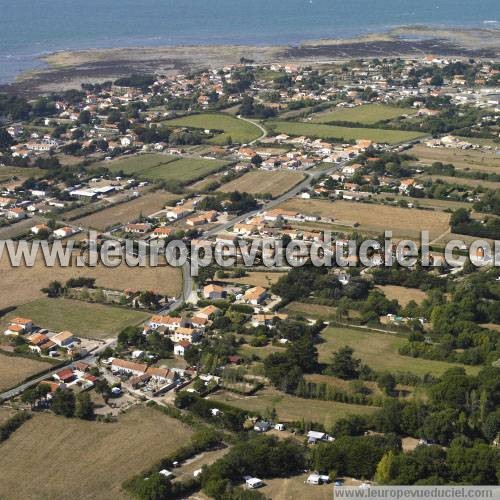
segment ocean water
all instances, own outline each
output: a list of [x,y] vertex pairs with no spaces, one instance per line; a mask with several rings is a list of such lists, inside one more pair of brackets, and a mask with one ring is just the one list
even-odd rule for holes
[[41,66],[36,57],[58,50],[189,44],[224,44],[228,43],[270,45],[283,44],[296,44],[302,41],[321,38],[338,38],[383,31],[393,27],[412,24],[460,26],[500,26],[500,0],[88,0],[0,0],[0,83],[12,81],[21,71]]

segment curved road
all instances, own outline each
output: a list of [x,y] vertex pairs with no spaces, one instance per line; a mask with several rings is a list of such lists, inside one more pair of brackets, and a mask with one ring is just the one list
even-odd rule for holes
[[[327,175],[343,167],[345,163],[341,163],[329,169],[315,172],[305,172],[306,178],[290,190],[278,197],[264,204],[257,209],[237,216],[205,232],[204,238],[209,238],[227,230],[236,224],[263,211],[267,211],[295,196],[305,189],[310,187],[321,175]],[[190,266],[188,262],[182,266],[183,282],[183,288],[181,296],[175,301],[160,311],[159,314],[165,314],[179,307],[186,301],[197,302],[197,297],[193,289],[193,279],[190,273]],[[0,394],[0,402],[7,400],[22,393],[27,389],[50,377],[65,366],[59,366],[59,367],[41,376],[20,385],[15,388]],[[107,347],[112,347],[116,342],[116,340],[110,340],[96,349],[80,360],[92,364],[96,362],[97,355]],[[267,131],[258,125],[254,124],[260,127],[267,136]],[[68,362],[66,366],[70,366],[74,362]]]
[[237,115],[237,118],[241,120],[251,124],[257,127],[261,130],[262,134],[260,137],[250,142],[248,145],[252,145],[259,141],[260,141],[266,137],[267,137],[268,133],[267,129],[266,129],[258,122],[245,118],[240,115]]

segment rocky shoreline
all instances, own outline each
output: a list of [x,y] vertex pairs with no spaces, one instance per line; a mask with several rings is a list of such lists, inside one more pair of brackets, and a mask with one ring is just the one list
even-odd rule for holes
[[28,96],[80,87],[82,83],[111,80],[137,72],[146,73],[173,74],[194,69],[213,68],[239,63],[242,57],[260,64],[277,62],[281,63],[310,64],[374,57],[414,57],[430,54],[446,57],[467,57],[500,60],[500,29],[431,28],[420,26],[398,28],[384,34],[376,34],[352,39],[311,41],[297,46],[266,46],[223,45],[119,48],[54,53],[44,58],[50,67],[22,74],[14,83],[0,86],[0,92],[16,93]]

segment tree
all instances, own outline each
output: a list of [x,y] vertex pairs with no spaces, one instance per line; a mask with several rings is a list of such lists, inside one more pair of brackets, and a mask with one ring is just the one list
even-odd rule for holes
[[302,378],[302,371],[299,366],[293,364],[290,359],[289,355],[283,352],[271,354],[264,362],[264,371],[266,376],[270,379],[272,384],[279,389],[285,392],[294,392]]
[[80,112],[78,120],[80,124],[90,124],[91,120],[91,115],[89,111],[85,110],[84,110]]
[[392,374],[388,372],[384,372],[378,376],[377,380],[377,384],[379,388],[385,392],[386,394],[391,395],[396,387],[396,382],[395,378]]
[[368,425],[366,420],[363,416],[352,415],[347,417],[337,420],[332,429],[331,432],[333,436],[338,437],[347,435],[350,436],[356,436],[363,435],[366,430],[368,429]]
[[125,134],[129,128],[131,124],[130,123],[126,118],[122,118],[119,122],[117,126],[118,129],[121,134]]
[[335,353],[333,355],[331,364],[329,370],[333,375],[343,379],[350,379],[357,378],[359,373],[359,369],[361,361],[352,357],[354,352],[352,348],[348,346],[344,346]]
[[197,366],[200,360],[200,356],[201,356],[200,350],[197,346],[191,345],[185,349],[184,356],[184,358],[187,364],[191,366]]
[[425,418],[422,427],[422,437],[446,446],[453,438],[457,431],[458,411],[453,408],[446,408],[448,409],[432,413]]
[[443,77],[442,76],[438,74],[439,75],[434,75],[431,79],[430,84],[434,86],[442,86],[444,83]]
[[340,298],[340,299],[337,304],[336,313],[336,317],[340,320],[344,319],[349,317],[349,302],[347,298],[345,297]]
[[472,386],[472,381],[466,374],[464,369],[458,367],[446,371],[441,377],[440,381],[430,388],[429,393],[432,402],[433,402],[437,405],[459,408],[465,406],[469,392]]
[[27,389],[22,395],[21,398],[21,402],[30,404],[31,409],[33,409],[35,405],[37,399],[36,396],[36,388],[32,388]]
[[482,430],[483,434],[488,442],[492,442],[497,436],[500,431],[500,412],[498,411],[488,415],[482,425]]
[[375,477],[375,481],[379,484],[389,484],[394,475],[394,471],[395,461],[396,456],[393,450],[391,450],[385,454],[380,461],[377,466]]
[[5,129],[1,128],[0,129],[0,149],[6,149],[13,145],[13,140],[11,136]]
[[142,500],[164,500],[171,497],[172,491],[172,486],[170,480],[161,474],[157,473],[153,473],[148,476],[148,478],[138,477],[130,482],[130,488],[137,497]]
[[64,289],[62,285],[59,281],[53,281],[49,283],[49,285],[41,290],[44,294],[45,292],[49,298],[56,298],[63,294]]
[[256,166],[260,166],[262,164],[263,160],[261,156],[257,154],[251,158],[251,163]]
[[449,466],[452,480],[465,484],[483,485],[492,484],[498,484],[496,473],[497,468],[500,464],[500,450],[491,447],[482,443],[478,443],[471,447],[466,447],[459,443],[453,442],[447,452],[447,462]]
[[372,478],[382,457],[390,450],[399,451],[401,444],[400,440],[394,436],[364,436],[360,437],[342,436],[331,443],[317,444],[312,451],[312,463],[315,469],[321,472],[326,473],[334,469],[340,474],[358,478]]
[[111,110],[107,118],[107,123],[112,124],[117,123],[119,122],[121,118],[121,114],[118,110],[114,109],[115,110]]
[[52,409],[56,415],[62,415],[68,418],[74,416],[75,412],[75,396],[72,390],[58,388],[55,392],[52,398]]
[[96,393],[101,394],[105,402],[108,400],[111,395],[111,389],[106,379],[97,379],[95,383],[95,389]]
[[317,367],[318,353],[310,336],[304,334],[301,338],[293,342],[291,342],[287,350],[287,355],[291,363],[297,366],[305,373],[313,373]]
[[83,392],[77,395],[76,401],[76,405],[75,416],[81,419],[88,420],[93,419],[94,415],[94,406],[89,394],[87,392]]

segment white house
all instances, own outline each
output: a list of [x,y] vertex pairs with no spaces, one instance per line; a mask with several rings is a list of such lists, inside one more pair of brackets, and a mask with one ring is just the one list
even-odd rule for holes
[[37,235],[42,231],[50,231],[49,227],[47,225],[43,224],[39,224],[32,227],[31,226],[30,232],[36,235]]
[[60,239],[62,239],[70,236],[74,234],[75,232],[72,228],[68,227],[61,227],[63,228],[56,229],[53,233],[54,237]]
[[178,220],[191,214],[193,211],[189,209],[182,206],[177,206],[175,207],[168,207],[166,208],[166,212],[165,214],[168,219]]
[[26,217],[26,213],[23,209],[18,207],[14,207],[7,210],[6,215],[7,219],[12,220],[20,220],[25,218]]
[[184,340],[193,343],[200,339],[200,332],[194,329],[185,327],[179,327],[173,334],[171,338],[174,342],[179,343]]
[[61,347],[65,347],[69,346],[74,343],[75,340],[72,333],[68,331],[63,331],[50,338],[57,345]]
[[4,333],[7,335],[17,335],[31,332],[34,326],[32,320],[25,318],[17,317],[9,320],[9,325],[7,329]]
[[170,331],[174,331],[182,326],[183,322],[182,318],[169,316],[155,315],[149,320],[148,325],[150,328],[155,330],[162,326],[166,328]]
[[334,441],[334,438],[325,433],[316,431],[309,431],[307,434],[309,444],[314,444],[319,441],[324,441],[322,442],[330,441],[328,442]]
[[342,173],[348,176],[351,176],[355,174],[358,169],[362,168],[362,165],[358,164],[353,164],[351,165],[346,165],[346,166],[342,168]]
[[246,486],[250,489],[256,489],[261,487],[264,485],[263,481],[257,478],[253,477],[247,477],[249,478],[245,478],[245,482]]
[[174,355],[182,357],[184,357],[185,353],[185,351],[191,344],[189,341],[185,340],[181,340],[179,343],[174,345]]
[[123,373],[131,375],[139,376],[145,374],[147,369],[147,365],[139,363],[131,362],[127,360],[123,360],[118,358],[113,358],[111,365],[111,369],[113,373]]

